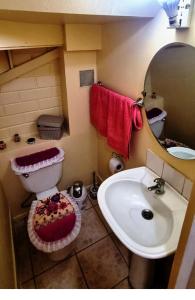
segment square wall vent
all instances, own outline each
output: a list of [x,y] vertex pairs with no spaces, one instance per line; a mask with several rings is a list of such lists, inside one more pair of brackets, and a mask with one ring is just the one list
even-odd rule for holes
[[81,70],[83,71],[79,71],[80,75],[80,87],[87,86],[92,86],[90,85],[94,84],[94,70]]

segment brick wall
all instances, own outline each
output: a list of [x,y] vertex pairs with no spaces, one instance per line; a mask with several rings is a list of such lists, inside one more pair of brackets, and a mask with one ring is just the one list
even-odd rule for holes
[[16,132],[23,136],[32,136],[37,134],[36,124],[36,120],[40,114],[62,115],[61,85],[59,66],[59,61],[56,60],[25,74],[24,75],[1,86],[0,87],[0,140],[10,140]]

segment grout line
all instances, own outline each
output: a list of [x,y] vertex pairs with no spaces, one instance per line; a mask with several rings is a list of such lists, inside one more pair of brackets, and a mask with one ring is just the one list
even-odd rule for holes
[[82,274],[82,276],[84,280],[88,290],[90,287],[89,286],[86,278],[83,270],[81,264],[77,255],[77,254],[76,252],[75,256],[79,266],[80,270]]
[[31,269],[33,276],[33,280],[35,275],[34,273],[33,262],[31,254],[31,244],[29,243],[31,243],[27,237],[28,241],[28,245],[29,259],[30,261]]
[[35,289],[38,289],[36,281],[36,279],[37,278],[33,277],[33,281],[34,283]]
[[[67,260],[72,257],[76,254],[74,251],[73,253],[69,255],[62,260],[56,261],[54,265],[51,266],[37,274],[34,274],[34,270],[33,273],[35,279],[41,275],[45,273],[55,267],[61,263],[65,262]],[[43,252],[46,256],[47,254]]]
[[80,250],[74,252],[76,252],[76,254],[78,254],[92,246],[101,241],[107,237],[109,236],[108,232],[105,236],[99,239],[91,244]]
[[[99,215],[95,208],[96,207],[93,207],[99,219],[108,233],[109,235],[110,233],[107,228],[105,224]],[[109,225],[108,224],[108,226],[109,226]],[[112,232],[111,231],[111,233],[112,233]]]
[[[120,249],[120,248],[112,236],[113,233],[114,235],[113,231],[110,235],[111,238],[114,244],[118,250],[122,257],[124,261],[128,268],[129,268],[129,263],[127,262],[126,261],[124,256],[121,250]],[[127,247],[128,251],[131,251],[128,249]],[[124,246],[123,243],[122,245]],[[116,237],[117,239],[117,236]]]
[[20,285],[25,284],[30,281],[33,280],[34,276],[31,277],[26,280],[22,281],[19,280],[19,285],[22,286]]
[[[113,286],[111,289],[113,289],[118,285],[124,281],[126,278],[128,281],[128,276],[125,277]],[[129,286],[129,281],[128,284]]]

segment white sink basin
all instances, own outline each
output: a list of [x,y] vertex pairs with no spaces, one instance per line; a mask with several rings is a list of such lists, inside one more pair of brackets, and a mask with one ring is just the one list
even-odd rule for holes
[[181,159],[185,159],[194,160],[195,158],[195,150],[189,148],[183,147],[169,147],[171,148],[167,148],[167,151],[174,156]]
[[[167,184],[165,184],[165,193],[161,195],[155,194],[155,191],[148,191],[147,187],[156,184],[152,181],[158,176],[145,167],[126,170],[111,176],[103,182],[98,191],[98,202],[101,210],[106,220],[116,235],[127,248],[133,252],[145,258],[162,258],[174,252],[177,247],[182,226],[187,206],[187,200],[183,197]],[[144,208],[153,212],[153,218],[149,220],[145,219],[142,215]]]

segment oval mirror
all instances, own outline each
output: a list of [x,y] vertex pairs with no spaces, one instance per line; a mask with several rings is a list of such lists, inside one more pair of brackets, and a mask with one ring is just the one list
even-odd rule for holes
[[145,89],[146,95],[144,99],[144,103],[146,114],[150,128],[158,141],[169,153],[178,158],[185,159],[195,159],[195,48],[191,46],[179,43],[174,43],[168,45],[160,50],[154,57],[151,62],[145,78]]

